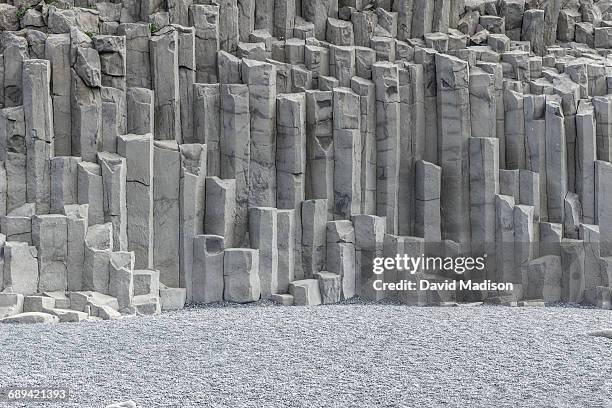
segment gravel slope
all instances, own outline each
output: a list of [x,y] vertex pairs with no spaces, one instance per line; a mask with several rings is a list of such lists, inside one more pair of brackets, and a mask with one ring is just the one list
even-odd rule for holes
[[612,407],[612,340],[587,336],[588,331],[612,326],[612,311],[554,307],[544,308],[470,307],[446,308],[422,308],[391,305],[353,305],[313,307],[211,307],[185,310],[152,318],[132,318],[111,322],[28,326],[0,325],[0,387],[12,384],[69,385],[74,395],[72,406],[101,407],[107,403],[133,399],[141,407],[536,407]]

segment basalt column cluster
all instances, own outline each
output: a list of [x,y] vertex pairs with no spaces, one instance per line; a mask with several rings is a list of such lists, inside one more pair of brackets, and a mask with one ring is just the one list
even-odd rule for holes
[[[176,0],[10,0],[0,6],[0,317],[10,321],[72,321],[119,318],[126,314],[154,314],[190,303],[273,301],[295,305],[331,304],[357,295],[369,299],[397,298],[404,303],[423,305],[482,300],[507,304],[524,301],[585,303],[609,309],[612,290],[612,7],[607,1],[549,0]],[[451,258],[484,257],[486,268],[458,274],[443,268],[412,271],[389,268],[382,274],[373,273],[376,259],[398,255]],[[447,279],[513,283],[513,291],[415,291],[373,290],[374,281],[421,280],[441,282]]]

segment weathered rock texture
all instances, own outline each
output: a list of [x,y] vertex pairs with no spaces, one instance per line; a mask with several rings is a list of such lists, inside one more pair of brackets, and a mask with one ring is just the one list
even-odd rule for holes
[[[30,321],[77,321],[86,318],[117,318],[126,313],[149,314],[182,307],[185,302],[254,301],[265,297],[301,305],[327,304],[357,295],[377,300],[391,296],[411,304],[436,304],[458,300],[488,300],[510,304],[519,300],[567,301],[609,308],[612,277],[612,23],[612,7],[606,1],[448,0],[343,1],[335,0],[288,0],[49,2],[11,0],[0,11],[0,288],[3,317],[29,311],[44,314]],[[465,280],[513,283],[512,290],[433,291],[402,294],[394,289],[374,290],[377,283],[403,280]],[[445,258],[484,257],[485,269],[461,271],[441,267],[404,271],[395,267],[376,273],[379,256],[441,257]]]

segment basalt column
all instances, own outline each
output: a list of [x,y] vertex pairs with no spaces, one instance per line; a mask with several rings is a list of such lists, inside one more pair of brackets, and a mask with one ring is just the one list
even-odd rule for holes
[[229,85],[220,85],[221,103],[221,118],[222,122],[220,152],[221,152],[220,172],[223,179],[235,179],[236,217],[233,237],[225,237],[227,248],[243,245],[247,236],[248,217],[249,172],[250,162],[250,124],[249,101],[249,90],[247,85],[239,85],[235,84]]
[[385,62],[379,62],[373,65],[373,76],[376,87],[376,131],[377,169],[376,214],[386,217],[387,233],[396,234],[398,226],[398,195],[400,127],[400,108],[398,66]]
[[438,137],[439,155],[439,164],[442,168],[442,238],[450,239],[462,245],[464,249],[469,250],[470,231],[469,218],[469,140],[471,130],[470,119],[470,110],[468,85],[469,81],[469,70],[467,62],[454,57],[436,54],[436,72],[438,83],[438,103],[439,133]]
[[51,75],[49,60],[25,60],[23,64],[23,94],[27,159],[27,200],[36,204],[37,213],[44,214],[49,212],[50,204],[50,160],[54,153],[53,112],[49,83]]

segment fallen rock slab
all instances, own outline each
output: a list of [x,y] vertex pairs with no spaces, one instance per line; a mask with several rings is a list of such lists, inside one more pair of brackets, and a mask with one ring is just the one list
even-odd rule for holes
[[607,338],[612,339],[612,329],[602,329],[604,330],[599,330],[590,332],[588,333],[590,336],[599,337],[603,337]]
[[26,312],[11,316],[0,320],[1,323],[20,324],[34,324],[38,323],[53,324],[59,322],[59,317],[47,313],[35,312]]

